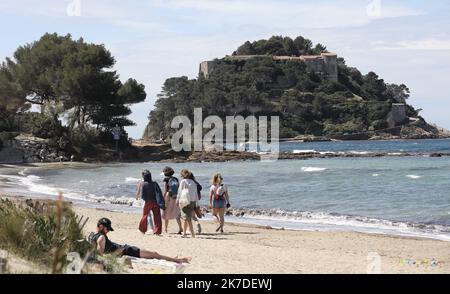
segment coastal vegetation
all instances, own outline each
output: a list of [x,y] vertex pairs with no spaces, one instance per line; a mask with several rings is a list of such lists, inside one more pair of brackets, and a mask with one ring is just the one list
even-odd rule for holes
[[[146,100],[145,86],[131,78],[123,82],[119,79],[118,73],[113,69],[116,61],[104,45],[88,43],[82,39],[75,40],[69,35],[46,34],[37,41],[19,47],[11,58],[7,58],[0,66],[0,133],[5,132],[12,134],[27,133],[40,138],[49,139],[50,144],[72,154],[82,154],[93,151],[95,144],[113,145],[112,129],[116,127],[121,128],[135,124],[128,117],[131,113],[130,105]],[[127,145],[127,137],[123,136],[122,145]]]
[[[315,55],[328,52],[326,46],[319,44],[315,45],[309,40],[300,36],[294,39],[288,37],[274,36],[267,40],[261,40],[254,42],[246,42],[235,51],[232,56],[214,60],[214,70],[206,77],[201,74],[195,80],[184,76],[169,78],[165,82],[154,109],[150,112],[148,128],[144,138],[157,139],[171,135],[170,123],[173,117],[180,115],[193,116],[193,109],[199,107],[203,108],[203,115],[217,115],[221,117],[232,115],[279,116],[281,124],[280,136],[286,138],[300,135],[333,136],[388,129],[388,116],[394,103],[405,104],[410,94],[408,86],[387,83],[373,71],[363,75],[358,69],[346,64],[344,58],[337,58],[338,76],[337,81],[327,79],[313,71],[308,70],[306,63],[300,60],[283,60],[271,58],[275,56],[288,56]],[[418,111],[406,104],[406,117],[419,117]],[[255,58],[232,58],[254,54]]]
[[67,264],[67,254],[70,252],[76,252],[84,257],[90,250],[90,244],[84,241],[82,231],[87,219],[80,218],[74,213],[68,204],[61,201],[55,202],[48,201],[44,202],[34,201],[29,200],[25,202],[13,201],[6,199],[0,199],[0,244],[0,248],[26,259],[39,265],[49,269],[52,273],[58,273],[62,272]]
[[61,196],[57,201],[48,200],[16,199],[0,198],[0,250],[0,264],[3,263],[3,268],[0,267],[0,273],[39,273],[124,273],[130,268],[129,261],[114,254],[98,254],[94,245],[90,243],[84,235],[84,230],[89,220],[89,217],[78,216],[74,211],[71,204],[67,202]]

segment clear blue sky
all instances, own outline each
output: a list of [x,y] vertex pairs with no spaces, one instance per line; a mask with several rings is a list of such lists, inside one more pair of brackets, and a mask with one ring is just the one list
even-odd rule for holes
[[136,138],[142,135],[150,111],[165,79],[169,77],[185,75],[195,79],[200,61],[229,54],[245,41],[267,38],[273,35],[297,36],[301,35],[327,45],[329,50],[337,53],[345,58],[350,66],[358,67],[362,72],[375,71],[388,82],[408,84],[412,92],[411,102],[415,107],[424,109],[422,115],[429,121],[450,129],[450,0],[417,1],[359,0],[328,1],[314,0],[301,1],[275,0],[135,0],[128,1],[106,0],[1,0],[0,5],[0,60],[12,55],[17,46],[36,40],[45,32],[70,33],[77,38],[82,36],[86,41],[105,44],[117,59],[116,67],[122,80],[132,77],[145,84],[148,95],[147,101],[133,107],[132,119],[139,125],[129,129],[130,135]]

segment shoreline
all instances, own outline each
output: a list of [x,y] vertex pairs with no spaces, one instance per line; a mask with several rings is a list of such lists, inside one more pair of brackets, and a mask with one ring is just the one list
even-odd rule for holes
[[[443,224],[436,224],[384,219],[354,215],[344,215],[333,213],[302,211],[287,211],[276,209],[258,209],[241,207],[233,208],[227,210],[226,217],[230,223],[239,226],[252,226],[265,229],[299,231],[359,233],[370,235],[379,235],[396,237],[415,238],[450,242],[450,226]],[[132,215],[140,215],[143,207],[141,201],[135,201],[134,198],[125,198],[110,200],[82,200],[65,196],[65,200],[75,206],[82,208],[98,210],[115,213],[120,213]],[[22,200],[31,199],[39,201],[53,201],[58,198],[47,195],[38,196],[35,194],[20,194],[20,192],[0,191],[0,198],[12,198]],[[207,206],[201,204],[201,210],[205,217],[204,219],[212,220],[211,211]]]
[[[193,261],[184,269],[186,274],[310,274],[314,273],[327,274],[366,274],[372,262],[378,262],[380,272],[384,274],[450,274],[450,254],[448,250],[448,242],[417,237],[394,236],[379,234],[369,234],[357,232],[335,232],[277,229],[250,224],[244,224],[227,222],[224,234],[215,233],[215,224],[208,220],[201,220],[202,232],[196,239],[184,238],[176,234],[176,226],[172,220],[169,232],[159,237],[148,233],[143,235],[137,229],[141,214],[117,212],[101,208],[89,208],[72,204],[74,211],[79,215],[89,218],[83,234],[87,235],[95,230],[97,218],[107,217],[112,220],[115,231],[110,233],[109,237],[113,242],[138,246],[143,249],[155,251],[161,254],[172,256],[191,256]],[[146,274],[145,269],[135,267],[129,273]]]
[[[421,237],[446,241],[450,241],[450,230],[448,225],[439,223],[426,223],[409,220],[403,220],[395,218],[369,217],[361,215],[351,215],[322,212],[281,210],[279,209],[249,208],[237,206],[230,209],[227,214],[236,220],[236,223],[252,223],[257,225],[298,230],[343,231],[352,231],[370,234],[380,233],[395,236]],[[9,180],[8,176],[0,177],[0,184],[4,181],[6,189],[2,189],[0,185],[0,192],[11,195],[26,195],[26,197],[41,199],[56,196],[58,188],[52,186],[52,194],[39,192],[25,186],[26,190],[16,189],[10,183],[15,183],[18,177],[26,177],[29,173],[32,178],[33,170],[60,169],[68,168],[91,169],[107,166],[114,166],[131,163],[127,162],[91,163],[67,162],[65,163],[42,163],[11,165],[0,165],[0,168],[5,167],[9,170],[5,173],[10,175],[13,180]],[[122,196],[106,196],[81,199],[78,194],[74,196],[66,191],[66,199],[87,207],[96,208],[103,206],[126,213],[141,209],[140,204],[135,202],[133,198]],[[208,213],[209,209],[203,206],[203,211]],[[360,156],[365,157],[366,153]],[[23,178],[18,180],[22,182]]]

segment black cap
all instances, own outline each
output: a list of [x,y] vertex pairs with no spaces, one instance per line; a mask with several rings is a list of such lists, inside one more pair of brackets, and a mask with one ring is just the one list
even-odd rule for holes
[[97,226],[102,225],[108,229],[110,231],[114,231],[114,230],[111,225],[111,220],[110,220],[107,218],[102,218],[98,221]]

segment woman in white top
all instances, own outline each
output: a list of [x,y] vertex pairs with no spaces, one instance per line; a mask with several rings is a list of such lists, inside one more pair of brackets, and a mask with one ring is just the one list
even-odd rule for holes
[[[178,193],[177,198],[177,202],[180,207],[181,213],[181,218],[184,220],[183,237],[187,236],[187,229],[188,225],[193,238],[195,238],[195,233],[193,228],[192,219],[198,198],[198,194],[197,185],[192,179],[189,179],[190,175],[190,171],[183,169],[180,173],[182,179],[179,185]],[[186,198],[188,199],[181,199]]]
[[218,174],[214,174],[211,180],[210,195],[210,206],[213,212],[213,215],[216,219],[219,224],[215,232],[219,232],[223,233],[224,219],[226,208],[229,208],[230,206],[229,196],[227,186],[223,184],[223,179],[221,174],[216,173]]

